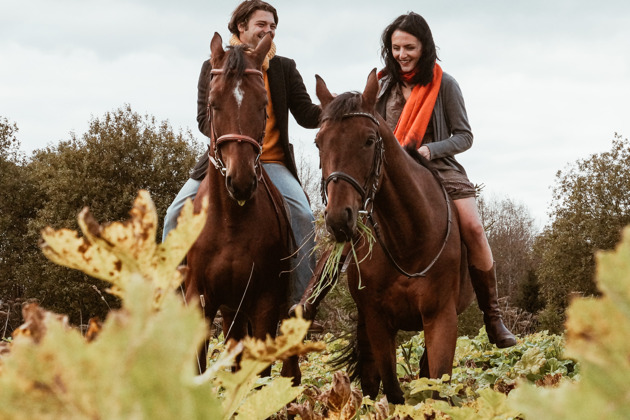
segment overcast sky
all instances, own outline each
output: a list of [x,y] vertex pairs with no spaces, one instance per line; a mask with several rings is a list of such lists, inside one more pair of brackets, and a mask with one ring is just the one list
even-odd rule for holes
[[[278,54],[294,58],[315,103],[314,74],[322,75],[331,91],[362,90],[370,69],[382,66],[379,56],[379,38],[383,29],[400,14],[413,10],[427,18],[435,39],[442,68],[457,79],[463,91],[475,139],[472,149],[458,156],[473,183],[484,184],[486,195],[509,197],[528,206],[540,227],[545,224],[556,172],[576,160],[609,149],[615,132],[630,137],[630,4],[627,0],[579,1],[536,0],[522,1],[319,0],[315,1],[279,0],[270,2],[278,9],[279,23],[275,39]],[[84,134],[90,119],[129,103],[135,112],[153,115],[159,120],[169,120],[174,129],[189,129],[201,140],[196,124],[196,86],[202,62],[209,56],[209,41],[216,30],[228,41],[227,21],[239,1],[195,0],[110,0],[106,2],[87,0],[0,0],[0,115],[17,124],[23,151],[28,152],[69,138],[69,133]],[[315,159],[314,130],[304,130],[293,123],[289,133],[297,148]]]

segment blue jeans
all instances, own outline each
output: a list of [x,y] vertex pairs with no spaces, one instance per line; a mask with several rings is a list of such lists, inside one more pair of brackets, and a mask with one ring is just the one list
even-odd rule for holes
[[[294,304],[299,302],[313,273],[316,262],[313,250],[315,245],[314,236],[314,218],[305,193],[297,180],[284,165],[275,163],[263,163],[264,168],[273,183],[283,196],[287,205],[291,226],[298,249],[295,257],[291,258],[290,289],[290,305]],[[164,241],[169,232],[176,227],[179,214],[187,198],[194,199],[200,186],[201,182],[189,178],[177,195],[173,202],[166,211],[162,241]]]

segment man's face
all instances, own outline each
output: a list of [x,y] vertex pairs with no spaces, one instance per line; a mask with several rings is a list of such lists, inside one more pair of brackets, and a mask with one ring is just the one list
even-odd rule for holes
[[275,35],[276,25],[273,14],[270,12],[261,10],[257,10],[251,15],[246,27],[243,23],[238,25],[240,41],[252,48],[256,47],[260,41],[267,33],[271,33],[272,39]]

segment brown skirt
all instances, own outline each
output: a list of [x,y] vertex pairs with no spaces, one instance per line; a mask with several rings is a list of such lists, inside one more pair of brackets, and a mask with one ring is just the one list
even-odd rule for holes
[[437,170],[442,179],[442,182],[449,196],[454,200],[475,197],[477,192],[475,186],[469,180],[465,174],[453,169],[440,169]]

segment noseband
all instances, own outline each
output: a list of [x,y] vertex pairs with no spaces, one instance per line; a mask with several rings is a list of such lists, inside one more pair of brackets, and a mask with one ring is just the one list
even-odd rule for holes
[[[213,114],[209,103],[208,106],[208,113],[212,130],[212,136],[211,140],[214,156],[209,153],[209,160],[222,175],[225,176],[227,169],[221,158],[219,150],[219,146],[224,143],[230,142],[247,143],[252,145],[257,153],[255,164],[255,168],[258,169],[260,157],[262,152],[262,145],[265,134],[265,126],[258,140],[243,134],[227,134],[217,137],[213,120]],[[261,77],[264,84],[264,77],[262,71],[255,69],[244,69],[244,75],[256,75]],[[211,69],[211,77],[225,74],[224,69]],[[267,112],[265,107],[264,114],[264,121],[267,121]]]
[[[365,214],[372,212],[372,205],[375,194],[378,190],[383,161],[384,150],[382,137],[379,134],[378,138],[375,143],[375,150],[370,174],[366,180],[363,186],[353,177],[343,172],[339,171],[332,172],[326,179],[322,178],[321,185],[321,194],[323,203],[326,207],[328,201],[327,196],[327,188],[330,182],[335,182],[338,180],[342,180],[348,183],[359,193],[363,204],[360,213]],[[372,114],[364,112],[353,112],[342,115],[340,119],[345,119],[353,117],[364,117],[369,119],[376,124],[378,133],[379,122]]]

